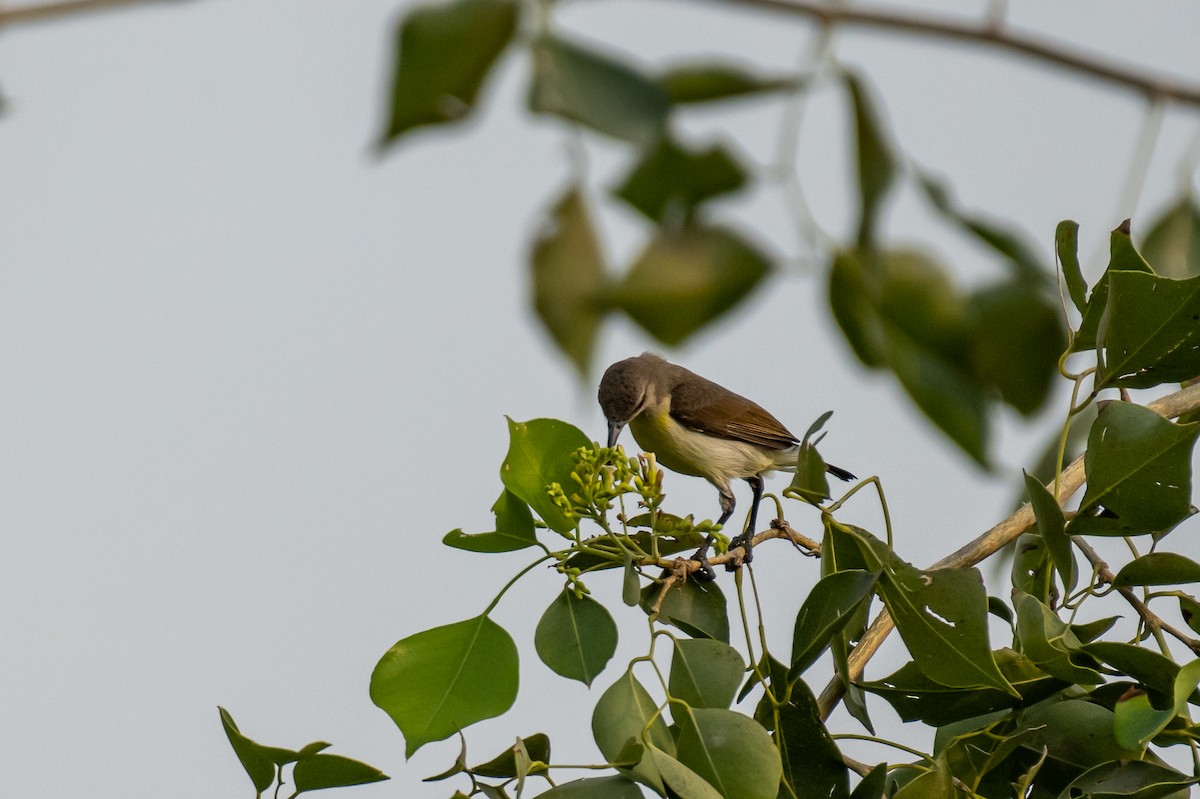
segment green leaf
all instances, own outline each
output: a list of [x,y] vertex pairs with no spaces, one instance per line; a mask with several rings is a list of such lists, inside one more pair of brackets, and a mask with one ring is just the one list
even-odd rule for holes
[[1193,197],[1182,197],[1175,205],[1168,209],[1151,226],[1141,248],[1148,262],[1152,264],[1156,273],[1167,277],[1180,279],[1200,275],[1200,212]]
[[686,799],[727,799],[702,777],[671,755],[651,745],[649,751],[655,766],[662,775],[662,779],[672,790],[674,795]]
[[1191,453],[1200,430],[1200,424],[1178,425],[1141,406],[1113,401],[1101,410],[1089,436],[1084,465],[1088,483],[1080,508],[1082,512],[1102,506],[1128,524],[1157,530],[1169,527],[1187,516],[1191,505]]
[[389,119],[381,143],[386,146],[415,127],[461,121],[473,111],[479,89],[497,59],[512,40],[517,21],[517,4],[508,0],[457,0],[452,3],[417,7],[407,15],[397,31],[397,54],[393,73]]
[[1105,358],[1102,364],[1096,388],[1112,385],[1141,388],[1188,380],[1200,375],[1200,276],[1184,280],[1176,280],[1142,272],[1114,272],[1107,276],[1110,285],[1105,340]]
[[556,204],[543,224],[532,247],[530,259],[535,312],[559,348],[571,361],[581,375],[587,375],[602,310],[601,302],[606,276],[602,253],[582,190],[578,186],[570,188]]
[[530,773],[540,773],[545,771],[545,767],[529,768],[531,763],[536,762],[546,764],[550,763],[550,740],[543,732],[517,739],[515,744],[507,748],[497,756],[487,762],[471,768],[470,772],[478,776],[505,778],[522,778]]
[[639,256],[621,283],[611,290],[610,300],[659,341],[673,347],[731,310],[752,291],[771,269],[771,262],[751,244],[731,231],[715,227],[694,227],[676,232],[660,231]]
[[[819,707],[814,696],[802,679],[792,682],[787,701],[777,708],[764,696],[755,715],[771,733],[781,756],[784,783],[791,787],[791,795],[781,789],[780,795],[826,797],[830,799],[849,799],[847,768],[840,751],[821,720]],[[783,692],[787,685],[786,675],[780,683],[772,676],[772,689]]]
[[1037,523],[1037,529],[1045,542],[1056,569],[1060,575],[1067,594],[1073,593],[1076,582],[1075,561],[1072,543],[1066,532],[1065,518],[1062,509],[1053,496],[1038,479],[1024,472],[1026,488]]
[[639,603],[641,591],[641,584],[638,571],[635,567],[631,552],[627,553],[625,559],[624,574],[622,588],[622,600],[628,607],[635,607]]
[[594,50],[561,38],[542,36],[531,45],[534,71],[528,101],[532,112],[557,116],[614,137],[648,145],[660,138],[665,128],[670,99],[659,86],[633,66]]
[[653,221],[660,224],[670,222],[686,224],[691,221],[697,208],[710,199],[739,190],[744,186],[746,177],[744,170],[724,146],[716,144],[702,150],[687,149],[670,138],[664,138],[645,154],[614,194]]
[[888,773],[887,763],[881,763],[876,766],[865,776],[852,793],[850,799],[881,799],[884,795]]
[[564,589],[542,615],[535,632],[535,647],[541,660],[552,670],[563,677],[580,681],[589,686],[615,652],[618,635],[616,625],[607,609],[597,601],[586,595],[578,598],[570,591]]
[[789,680],[793,680],[805,671],[829,645],[834,635],[848,623],[858,609],[869,597],[879,577],[876,573],[858,570],[848,570],[831,574],[821,579],[813,588],[805,600],[797,616],[794,627],[791,667],[788,673]]
[[826,464],[814,445],[807,436],[801,442],[798,449],[796,466],[792,481],[783,493],[786,498],[797,498],[818,505],[830,497]]
[[969,298],[967,311],[970,322],[970,371],[982,383],[997,388],[1003,401],[1025,416],[1031,416],[1044,406],[1058,375],[1058,362],[1067,345],[1059,308],[1046,297],[1034,281],[1011,280],[974,292]]
[[1013,588],[1036,597],[1039,601],[1048,602],[1053,587],[1053,573],[1048,546],[1042,536],[1032,532],[1023,534],[1017,538],[1011,570],[1011,583]]
[[634,782],[623,776],[612,776],[580,779],[559,785],[538,795],[538,799],[642,799],[643,794]]
[[1123,697],[1114,707],[1114,733],[1118,743],[1128,749],[1143,750],[1177,715],[1186,714],[1188,701],[1200,682],[1200,659],[1196,659],[1181,668],[1173,681],[1173,705],[1165,710],[1154,709],[1147,694],[1140,692]]
[[464,550],[483,553],[495,553],[519,550],[537,544],[533,519],[528,505],[511,492],[505,489],[491,509],[496,516],[496,531],[474,534],[465,533],[460,529],[456,529],[446,534],[442,541],[445,545]]
[[[592,718],[592,732],[598,747],[608,762],[619,762],[623,753],[631,742],[640,746],[645,742],[667,753],[675,753],[675,743],[664,719],[658,713],[658,705],[630,670],[626,671],[597,701]],[[662,783],[653,758],[646,751],[635,767],[618,769],[627,776],[662,792]],[[643,742],[643,730],[647,738]]]
[[575,464],[571,455],[580,448],[594,445],[577,427],[555,419],[537,419],[518,423],[509,418],[510,448],[500,471],[501,479],[506,488],[536,511],[551,529],[563,533],[571,531],[575,525],[551,499],[546,488],[553,483],[559,483],[568,493],[575,485],[571,477]]
[[327,754],[317,754],[297,760],[292,775],[296,794],[307,791],[367,784],[390,779],[387,775],[372,766],[343,756]]
[[[779,753],[766,730],[749,717],[726,709],[684,709],[674,715],[679,728],[677,755],[678,761],[697,774],[716,789],[724,799],[774,799],[778,793],[782,767]],[[670,777],[664,774],[667,781],[671,785]]]
[[1136,760],[1140,755],[1139,751],[1121,747],[1113,734],[1113,713],[1107,709],[1084,699],[1072,699],[1064,701],[1040,704],[1026,710],[1021,723],[1032,732],[1024,745],[1036,752],[1045,746],[1050,758],[1084,768],[1088,768],[1112,760]]
[[1166,552],[1155,552],[1137,558],[1120,569],[1113,582],[1114,586],[1154,586],[1183,584],[1200,582],[1200,564],[1182,555]]
[[894,794],[893,799],[957,799],[961,795],[955,790],[953,776],[949,771],[943,759],[939,758],[933,764],[933,768],[920,774],[905,784]]
[[1096,641],[1082,646],[1084,651],[1140,683],[1144,687],[1165,697],[1171,697],[1181,667],[1169,658],[1155,651],[1132,644],[1106,641]]
[[1179,596],[1179,601],[1180,613],[1186,624],[1195,632],[1200,633],[1200,602],[1189,596]]
[[1033,287],[1046,283],[1046,273],[1041,260],[1022,235],[998,222],[957,207],[948,187],[932,176],[918,173],[918,183],[933,206],[940,214],[970,234],[979,242],[993,250],[1011,263],[1014,268],[1017,282]]
[[920,570],[902,560],[881,541],[865,531],[852,528],[870,568],[882,572],[879,583],[883,599],[906,645],[923,673],[937,682],[950,687],[989,686],[1006,692],[1015,697],[1021,696],[1001,673],[988,643],[987,597],[980,572],[975,568]]
[[1082,643],[1062,620],[1044,604],[1029,594],[1014,590],[1014,603],[1017,613],[1017,634],[1024,654],[1047,673],[1065,681],[1087,685],[1097,685],[1104,682],[1103,676],[1091,665],[1090,658],[1081,652]]
[[799,79],[787,77],[765,77],[752,74],[735,65],[718,63],[697,63],[680,65],[670,68],[659,76],[657,83],[669,97],[672,104],[692,104],[743,98],[757,94],[795,90],[801,83]]
[[507,632],[484,614],[474,618],[424,631],[399,641],[378,662],[371,677],[370,690],[372,701],[391,716],[406,738],[406,757],[411,757],[423,744],[444,739],[473,723],[503,714],[514,702],[518,688],[518,656],[516,646]]
[[223,728],[234,751],[258,793],[266,791],[274,782],[276,774],[276,764],[270,747],[265,747],[241,734],[231,715],[224,708],[218,707],[219,713]]
[[[677,627],[693,637],[710,638],[725,643],[729,642],[729,626],[727,606],[724,594],[716,582],[698,582],[692,578],[681,583],[677,582],[669,587],[660,608],[658,620]],[[642,589],[640,605],[648,615],[663,589],[661,585],[651,584]]]
[[1075,779],[1063,792],[1063,796],[1073,797],[1080,796],[1089,799],[1161,799],[1167,797],[1187,796],[1187,787],[1200,781],[1200,777],[1189,777],[1172,768],[1143,760],[1136,760],[1132,762],[1110,762],[1099,765],[1087,771]]
[[1107,309],[1110,287],[1109,278],[1111,273],[1119,271],[1133,271],[1153,273],[1152,269],[1137,252],[1132,243],[1129,224],[1128,219],[1122,225],[1112,231],[1110,238],[1110,261],[1105,273],[1097,283],[1088,302],[1079,328],[1072,342],[1072,352],[1078,352],[1095,348],[1101,321]]
[[877,253],[860,249],[837,254],[829,279],[830,305],[836,320],[860,360],[872,367],[889,366],[924,414],[978,462],[986,465],[987,409],[983,387],[968,370],[972,337],[966,300],[954,287],[946,270],[924,253],[900,250]]
[[853,114],[856,136],[858,177],[861,205],[858,238],[859,246],[869,246],[874,241],[878,213],[898,171],[896,160],[887,141],[883,126],[864,82],[855,74],[846,71],[844,76],[853,106]]
[[726,643],[710,639],[675,640],[668,685],[671,696],[684,702],[694,708],[729,708],[747,669],[740,653]]
[[1072,683],[1055,678],[1043,671],[1026,656],[1004,647],[993,654],[1001,672],[1020,695],[1019,700],[1007,692],[992,687],[952,688],[940,684],[925,676],[915,662],[910,662],[883,679],[861,683],[864,689],[885,699],[905,722],[918,720],[937,727],[1004,709],[1029,705],[1055,693]]
[[1085,313],[1087,305],[1087,284],[1083,277],[1078,257],[1078,223],[1071,220],[1064,220],[1057,225],[1055,237],[1056,250],[1066,286],[1071,300],[1081,314]]

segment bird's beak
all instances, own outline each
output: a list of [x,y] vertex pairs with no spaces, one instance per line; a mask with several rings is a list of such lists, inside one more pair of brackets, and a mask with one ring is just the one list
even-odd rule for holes
[[624,427],[624,423],[610,421],[608,427],[608,448],[614,448],[620,435]]

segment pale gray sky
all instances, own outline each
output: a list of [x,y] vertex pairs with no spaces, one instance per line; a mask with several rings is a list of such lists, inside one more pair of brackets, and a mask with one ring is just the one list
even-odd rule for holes
[[[380,160],[372,156],[399,1],[195,0],[5,30],[0,47],[0,84],[9,103],[0,121],[0,761],[7,796],[237,797],[254,795],[221,731],[215,706],[225,705],[251,738],[293,748],[318,738],[393,775],[393,781],[344,791],[346,797],[448,797],[455,786],[419,783],[454,760],[458,742],[430,745],[405,764],[401,734],[366,694],[371,668],[392,642],[420,630],[476,615],[528,555],[480,556],[441,547],[447,529],[486,530],[508,437],[503,418],[561,417],[601,436],[591,385],[582,387],[527,314],[524,258],[535,220],[569,175],[561,127],[523,113],[524,57],[508,57],[476,124],[447,133],[421,133]],[[1143,113],[1137,96],[966,48],[846,32],[839,53],[878,85],[899,142],[922,164],[953,176],[963,204],[1017,220],[1047,254],[1056,222],[1069,216],[1082,222],[1084,256],[1097,254],[1124,213],[1120,190]],[[1005,481],[989,482],[917,417],[891,380],[856,367],[822,307],[823,286],[814,272],[771,281],[744,310],[670,357],[760,401],[798,431],[827,408],[836,410],[823,451],[832,462],[885,479],[901,554],[922,565],[956,547],[1005,515],[1019,472],[1054,421],[1032,433],[1005,420],[997,450]],[[809,29],[713,4],[605,2],[563,7],[562,27],[638,52],[647,61],[717,52],[753,57],[778,70],[796,63]],[[494,614],[523,647],[522,692],[513,713],[469,730],[470,760],[486,760],[518,734],[550,733],[559,762],[596,761],[587,723],[595,697],[646,644],[639,614],[627,610],[619,653],[592,692],[554,676],[532,655],[532,625],[559,589],[554,575],[535,572]],[[1129,4],[1013,2],[1010,18],[1121,58],[1196,76],[1199,12],[1189,3]],[[841,95],[829,88],[809,104],[801,159],[809,198],[822,224],[839,233],[849,220]],[[765,548],[755,563],[771,604],[767,621],[785,652],[795,612],[818,567],[783,547]],[[780,104],[763,101],[691,117],[688,132],[729,131],[757,162],[772,158]],[[894,238],[932,242],[968,281],[999,271],[906,197],[889,219]],[[1178,160],[1197,130],[1194,112],[1168,112],[1137,217],[1146,220],[1176,191]],[[729,206],[729,215],[794,250],[780,199],[768,191]],[[695,479],[672,477],[666,485],[680,511],[716,515],[713,489]],[[627,324],[605,329],[598,365],[654,346]],[[628,213],[604,216],[613,260],[637,250],[643,230]],[[619,147],[603,142],[589,149],[597,187],[620,175]],[[620,609],[615,582],[596,577],[591,588]],[[878,530],[878,516],[866,502],[848,517]],[[872,704],[885,733],[891,710]]]

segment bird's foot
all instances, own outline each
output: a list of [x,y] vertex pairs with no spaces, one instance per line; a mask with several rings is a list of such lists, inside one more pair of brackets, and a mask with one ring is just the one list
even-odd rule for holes
[[752,549],[752,533],[748,532],[731,539],[727,551],[731,551],[739,547],[742,547],[744,553],[740,559],[732,559],[725,563],[726,570],[731,572],[736,570],[742,563],[749,563],[753,560]]
[[698,563],[698,568],[691,574],[697,581],[704,582],[710,582],[716,579],[716,573],[708,559],[707,554],[708,546],[706,545],[699,548],[689,559],[690,560]]

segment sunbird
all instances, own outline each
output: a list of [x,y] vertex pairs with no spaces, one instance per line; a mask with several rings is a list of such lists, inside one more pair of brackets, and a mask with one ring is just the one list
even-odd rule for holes
[[[795,470],[800,440],[760,405],[680,366],[649,352],[614,363],[606,370],[599,384],[598,401],[608,422],[608,447],[614,447],[624,427],[628,426],[642,450],[655,453],[658,462],[675,472],[705,478],[718,490],[721,515],[717,523],[724,526],[737,504],[729,481],[736,478],[747,480],[754,495],[746,529],[729,543],[731,549],[740,545],[745,551],[744,561],[749,563],[758,507],[764,490],[763,474],[776,470]],[[714,536],[711,532],[692,558],[700,563],[699,576],[709,579],[716,577],[706,557]],[[827,472],[844,481],[857,479],[848,470],[826,464]]]

